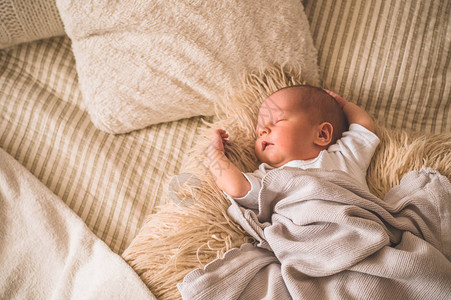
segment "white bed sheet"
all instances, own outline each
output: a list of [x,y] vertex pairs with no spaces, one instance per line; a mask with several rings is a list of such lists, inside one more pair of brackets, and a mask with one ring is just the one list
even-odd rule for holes
[[113,252],[106,244],[93,234],[82,220],[59,198],[50,191],[17,161],[0,148],[0,299],[156,299],[129,265],[117,254]]

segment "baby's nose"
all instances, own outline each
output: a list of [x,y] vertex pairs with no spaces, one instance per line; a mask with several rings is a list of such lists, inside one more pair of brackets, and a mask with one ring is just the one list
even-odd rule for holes
[[260,136],[260,137],[264,135],[269,134],[270,130],[269,128],[265,127],[260,127],[258,135]]

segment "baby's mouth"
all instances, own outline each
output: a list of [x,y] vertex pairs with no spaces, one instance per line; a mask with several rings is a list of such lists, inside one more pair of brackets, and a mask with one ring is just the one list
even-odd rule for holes
[[262,144],[262,150],[265,151],[265,150],[268,146],[275,145],[272,143],[270,143],[266,141],[262,141],[261,146]]

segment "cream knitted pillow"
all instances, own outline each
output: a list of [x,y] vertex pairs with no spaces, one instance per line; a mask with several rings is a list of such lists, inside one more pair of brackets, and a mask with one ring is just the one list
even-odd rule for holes
[[313,45],[308,23],[301,2],[297,0],[271,1],[241,1],[237,0],[203,1],[148,1],[144,0],[130,1],[92,0],[84,1],[56,0],[68,35],[71,39],[76,61],[81,91],[88,111],[94,124],[99,128],[110,133],[124,133],[154,124],[200,115],[213,115],[216,107],[219,113],[223,108],[214,104],[225,95],[237,87],[239,75],[252,72],[271,64],[285,64],[303,71],[305,80],[312,84],[319,84],[319,70],[317,64],[317,52]]
[[55,0],[2,0],[0,3],[0,49],[6,48],[17,44],[65,34],[63,24],[60,18],[56,5]]

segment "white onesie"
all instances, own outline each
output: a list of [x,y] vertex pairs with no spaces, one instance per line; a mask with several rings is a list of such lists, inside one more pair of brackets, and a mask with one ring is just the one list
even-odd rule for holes
[[[359,185],[368,190],[366,179],[366,172],[376,148],[380,141],[376,135],[364,127],[358,124],[351,124],[348,131],[344,132],[341,138],[334,144],[328,147],[328,149],[321,151],[315,159],[307,161],[299,160],[292,160],[279,168],[283,168],[287,166],[292,167],[297,167],[303,169],[320,168],[326,170],[340,170],[345,172],[354,178]],[[258,209],[258,195],[261,188],[261,180],[265,174],[275,168],[263,162],[257,170],[252,173],[243,173],[251,185],[251,189],[244,197],[238,198],[234,198],[239,204],[252,209]]]

